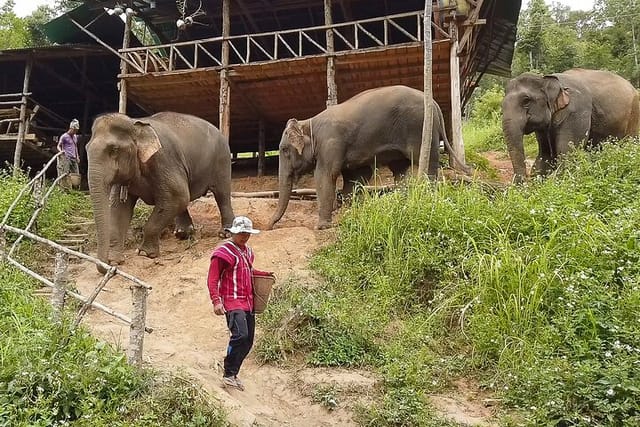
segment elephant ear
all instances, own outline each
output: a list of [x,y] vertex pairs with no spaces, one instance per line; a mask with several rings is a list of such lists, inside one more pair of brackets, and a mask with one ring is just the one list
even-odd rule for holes
[[554,112],[564,109],[570,102],[570,96],[567,88],[562,86],[557,76],[553,75],[544,76],[545,85],[544,89],[550,106]]
[[134,138],[137,147],[138,157],[142,163],[146,163],[161,147],[160,141],[158,135],[151,125],[147,122],[139,121],[140,120],[134,122]]
[[284,131],[288,141],[297,151],[301,156],[303,151],[305,143],[304,138],[304,132],[297,119],[293,118],[288,121]]

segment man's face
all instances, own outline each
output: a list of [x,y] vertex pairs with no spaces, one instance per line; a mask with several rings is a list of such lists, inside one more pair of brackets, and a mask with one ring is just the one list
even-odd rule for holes
[[74,128],[70,128],[68,132],[71,135],[73,135],[77,133],[77,129]]
[[232,235],[232,241],[236,244],[241,247],[244,247],[251,236],[251,234],[249,233],[237,233]]

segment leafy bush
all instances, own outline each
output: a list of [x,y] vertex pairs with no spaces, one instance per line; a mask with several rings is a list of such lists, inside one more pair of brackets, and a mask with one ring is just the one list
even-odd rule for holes
[[[456,377],[471,376],[501,399],[504,410],[526,425],[637,425],[640,421],[640,389],[638,385],[640,350],[640,246],[640,199],[636,198],[640,179],[640,150],[636,141],[605,144],[600,152],[572,151],[553,176],[496,193],[475,185],[436,185],[416,182],[401,191],[380,196],[370,195],[355,201],[340,223],[336,244],[319,252],[312,264],[327,280],[320,290],[300,292],[298,301],[284,296],[278,303],[280,310],[312,299],[314,307],[322,307],[320,318],[356,331],[377,349],[379,356],[368,364],[377,368],[384,379],[384,400],[364,410],[366,425],[420,425],[425,413],[423,394],[448,387]],[[332,341],[316,330],[314,348],[297,347],[309,354],[319,347],[334,349]]]
[[[0,263],[0,426],[53,426],[62,425],[87,426],[227,426],[224,414],[217,405],[211,403],[202,390],[190,381],[177,377],[164,378],[150,371],[136,369],[128,364],[123,353],[94,338],[84,329],[70,330],[68,318],[58,325],[51,322],[51,310],[47,301],[32,294],[39,284],[6,265]],[[88,205],[82,194],[55,191],[38,221],[38,233],[51,238],[62,232],[65,221],[72,212],[76,213]],[[28,178],[22,176],[12,177],[2,172],[0,181],[3,191],[0,195],[0,214],[4,214]],[[26,225],[34,207],[28,196],[17,207],[10,219],[10,225],[21,227]]]

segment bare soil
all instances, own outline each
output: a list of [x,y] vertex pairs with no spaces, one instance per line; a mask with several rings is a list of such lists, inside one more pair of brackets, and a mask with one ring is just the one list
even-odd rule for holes
[[[352,418],[354,406],[359,402],[367,403],[375,398],[378,379],[374,373],[351,369],[311,369],[291,362],[285,367],[258,364],[252,353],[245,362],[239,375],[245,384],[246,391],[224,389],[221,383],[221,366],[228,340],[228,331],[223,317],[214,315],[206,284],[210,255],[218,242],[219,214],[213,197],[205,197],[192,202],[189,209],[196,225],[196,235],[192,241],[178,241],[169,233],[161,240],[161,256],[153,260],[135,255],[134,243],[126,252],[126,260],[121,269],[153,285],[148,299],[147,322],[155,331],[145,337],[144,361],[152,367],[165,370],[181,370],[191,375],[207,389],[227,409],[232,424],[240,426],[345,426],[356,425]],[[309,258],[318,248],[334,241],[334,230],[314,230],[317,219],[317,202],[292,200],[286,213],[274,230],[264,231],[252,237],[249,243],[256,252],[256,268],[276,272],[278,286],[284,286],[290,278],[312,285],[317,280],[307,266]],[[432,396],[432,402],[446,416],[465,425],[490,425],[491,410],[483,405],[475,387],[460,382],[455,394]],[[96,310],[91,310],[84,321],[97,336],[125,350],[128,345],[128,326]],[[277,204],[276,199],[242,198],[233,198],[234,213],[251,217],[256,228],[264,228]],[[115,278],[100,295],[98,301],[123,313],[130,313],[131,297],[128,283]],[[73,264],[72,277],[83,294],[91,292],[100,278],[92,264]],[[277,190],[277,177],[271,176],[260,178],[245,176],[234,178],[233,191]],[[339,394],[338,406],[333,410],[313,401],[312,394],[321,385],[332,385]],[[313,188],[313,179],[307,176],[298,184],[298,188]],[[262,332],[258,315],[258,339]],[[387,175],[379,178],[383,182],[391,178]]]

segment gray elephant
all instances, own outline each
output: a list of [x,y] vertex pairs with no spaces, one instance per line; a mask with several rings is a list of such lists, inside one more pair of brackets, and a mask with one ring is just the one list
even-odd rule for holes
[[554,167],[558,156],[567,153],[571,143],[579,144],[584,141],[593,146],[598,146],[603,139],[612,136],[620,138],[638,134],[640,118],[638,93],[628,81],[613,73],[605,71],[581,69],[572,69],[564,72],[545,76],[528,73],[522,74],[508,83],[505,97],[502,104],[503,122],[503,129],[514,171],[516,181],[522,181],[526,176],[523,135],[535,132],[539,150],[533,169],[535,174],[546,174]]
[[[312,118],[303,120],[290,119],[283,133],[279,147],[279,199],[277,209],[270,221],[268,228],[272,227],[283,215],[287,208],[293,184],[302,174],[314,170],[319,209],[318,229],[331,227],[331,215],[334,204],[337,177],[342,174],[344,184],[343,191],[347,196],[352,190],[354,182],[363,182],[370,178],[374,163],[378,166],[388,166],[397,178],[404,173],[412,163],[418,164],[421,144],[424,104],[423,92],[404,86],[388,86],[365,91],[340,104],[329,107]],[[449,146],[444,129],[444,122],[440,108],[434,100],[433,107],[433,127],[428,172],[429,176],[436,176],[439,164],[439,144],[441,139]]]
[[219,209],[223,227],[230,226],[234,216],[231,204],[231,157],[227,140],[214,125],[198,117],[170,112],[162,112],[148,117],[137,119],[116,113],[99,116],[93,123],[91,139],[87,145],[88,173],[89,186],[97,232],[98,258],[112,264],[122,263],[125,238],[137,199],[155,207],[143,228],[143,240],[139,250],[140,254],[153,258],[159,256],[159,242],[161,231],[175,219],[177,236],[183,238],[193,232],[193,224],[187,208],[189,202],[212,191]]

